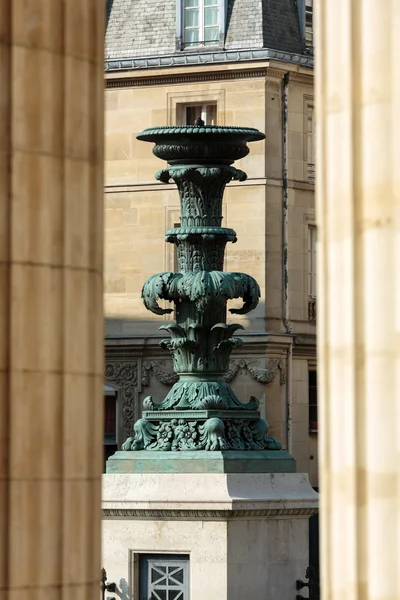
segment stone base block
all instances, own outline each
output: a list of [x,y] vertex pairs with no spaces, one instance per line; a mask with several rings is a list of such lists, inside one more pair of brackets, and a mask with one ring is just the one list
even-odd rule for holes
[[117,584],[116,598],[145,600],[145,586],[141,564],[151,555],[186,556],[189,560],[189,600],[242,600],[247,597],[256,600],[293,600],[296,595],[296,579],[303,578],[308,562],[308,517],[317,512],[318,496],[311,488],[307,475],[292,473],[225,474],[221,473],[165,474],[106,474],[103,479],[103,563],[109,579]]
[[178,452],[136,451],[118,451],[108,459],[106,468],[108,473],[239,473],[282,473],[295,472],[296,467],[294,458],[286,451],[270,451],[263,451],[182,451]]

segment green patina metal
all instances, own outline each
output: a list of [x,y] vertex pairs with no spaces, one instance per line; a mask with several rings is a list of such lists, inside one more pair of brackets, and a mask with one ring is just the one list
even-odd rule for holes
[[239,272],[227,273],[223,271],[226,242],[236,243],[236,232],[222,227],[222,204],[225,187],[232,180],[245,181],[246,173],[231,166],[235,160],[243,158],[249,153],[248,142],[264,139],[264,134],[252,128],[212,127],[201,124],[190,127],[164,127],[147,129],[136,137],[140,140],[155,143],[153,154],[168,162],[168,167],[157,173],[156,178],[165,183],[173,180],[178,187],[181,207],[181,226],[166,232],[166,242],[176,244],[179,272],[165,272],[151,276],[143,286],[142,295],[146,308],[158,315],[172,313],[174,308],[165,308],[159,305],[160,300],[173,302],[176,313],[176,322],[160,327],[169,334],[169,338],[162,341],[161,346],[171,352],[175,372],[179,378],[165,398],[157,404],[151,397],[145,398],[143,417],[136,422],[134,435],[123,444],[124,451],[149,451],[165,451],[184,454],[189,451],[281,451],[281,444],[268,434],[268,423],[260,417],[257,398],[252,397],[246,404],[239,400],[225,379],[231,350],[242,345],[242,340],[233,334],[243,326],[236,324],[227,324],[227,301],[236,298],[243,298],[243,307],[229,310],[233,314],[246,314],[257,306],[260,295],[259,284],[250,276]]
[[216,451],[212,452],[200,450],[196,452],[184,451],[177,452],[173,451],[168,452],[152,451],[142,452],[138,451],[126,452],[120,451],[115,453],[107,462],[107,473],[232,473],[289,473],[297,471],[293,457],[287,451]]

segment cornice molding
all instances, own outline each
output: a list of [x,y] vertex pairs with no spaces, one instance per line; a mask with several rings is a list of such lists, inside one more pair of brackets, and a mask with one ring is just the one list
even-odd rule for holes
[[309,517],[318,513],[318,507],[300,507],[298,508],[266,509],[238,510],[233,509],[231,510],[209,510],[155,509],[131,509],[109,508],[102,508],[102,514],[103,518],[146,518],[161,519],[165,518],[174,519],[202,519],[206,520],[225,519],[247,519],[257,517],[279,518],[283,516],[292,517]]
[[295,336],[293,347],[293,357],[298,357],[307,358],[308,360],[312,360],[316,362],[317,358],[317,340],[316,335],[303,335],[299,334]]
[[146,70],[175,67],[191,67],[196,66],[238,63],[243,62],[272,60],[278,62],[289,63],[294,66],[306,67],[312,69],[314,66],[314,58],[309,55],[298,54],[265,48],[249,48],[251,49],[234,50],[236,49],[226,50],[221,49],[209,52],[180,52],[168,55],[147,57],[117,58],[107,58],[105,61],[105,68],[106,74],[121,71]]
[[277,79],[282,80],[285,74],[284,70],[280,70],[275,68],[267,67],[265,70],[265,76],[269,78]]
[[313,85],[313,76],[310,72],[310,74],[300,73],[291,72],[289,78],[289,83],[292,82],[298,84]]
[[130,87],[136,87],[160,85],[180,84],[184,83],[201,82],[215,81],[248,78],[264,77],[266,74],[266,69],[248,69],[241,70],[217,72],[178,74],[150,76],[142,77],[143,76],[106,79],[106,89]]

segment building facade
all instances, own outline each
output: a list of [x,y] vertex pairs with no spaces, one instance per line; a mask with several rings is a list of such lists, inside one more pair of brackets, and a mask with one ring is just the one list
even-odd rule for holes
[[106,333],[105,397],[106,407],[106,455],[112,453],[132,431],[134,421],[140,416],[143,399],[150,395],[159,402],[176,379],[169,355],[159,347],[163,319],[146,311],[141,300],[141,286],[152,273],[177,269],[173,245],[164,242],[165,230],[179,224],[179,198],[175,185],[155,182],[154,175],[163,166],[152,153],[151,145],[136,141],[136,135],[146,127],[193,123],[199,116],[208,124],[254,127],[266,133],[266,141],[252,143],[250,154],[236,165],[248,174],[247,182],[228,184],[225,196],[224,224],[238,232],[238,242],[227,248],[225,270],[244,271],[258,280],[263,298],[256,310],[238,320],[245,327],[244,346],[233,354],[228,377],[235,392],[243,401],[256,395],[272,432],[296,458],[298,471],[309,473],[312,486],[318,487],[317,463],[316,290],[314,182],[315,167],[313,77],[312,0],[163,0],[110,0],[107,9],[106,56],[105,303]]

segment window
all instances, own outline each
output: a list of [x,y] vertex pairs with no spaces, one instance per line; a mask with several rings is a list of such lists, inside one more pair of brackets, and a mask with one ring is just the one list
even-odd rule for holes
[[313,47],[313,0],[305,0],[305,41],[306,47]]
[[104,399],[105,403],[104,418],[104,459],[106,464],[108,458],[116,452],[118,448],[117,443],[117,421],[116,398],[116,391],[107,389],[106,387]]
[[183,0],[183,44],[185,48],[197,47],[201,46],[205,47],[219,45],[220,28],[219,23],[220,0]]
[[206,125],[217,125],[217,103],[211,103],[203,104],[197,103],[182,105],[178,108],[177,121],[184,125],[194,125],[197,118],[200,117],[204,121]]
[[189,556],[185,555],[140,555],[139,600],[189,600]]
[[313,106],[308,104],[306,109],[307,111],[307,174],[309,183],[315,183],[315,131],[314,110]]
[[308,292],[309,296],[316,297],[316,241],[317,231],[316,227],[312,226],[308,230]]
[[314,322],[316,319],[316,299],[317,291],[316,284],[317,286],[316,275],[316,245],[317,231],[316,227],[312,226],[308,228],[308,320]]
[[309,429],[310,433],[314,433],[318,432],[318,415],[317,392],[317,370],[309,370],[308,374],[309,402]]

